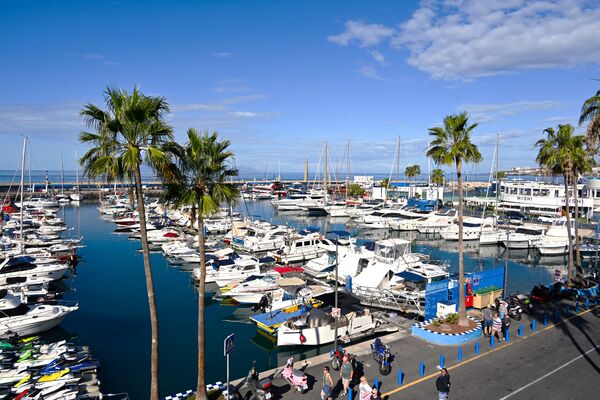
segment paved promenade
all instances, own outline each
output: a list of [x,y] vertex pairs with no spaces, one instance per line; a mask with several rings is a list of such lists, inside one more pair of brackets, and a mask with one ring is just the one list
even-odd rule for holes
[[[385,377],[380,376],[373,360],[368,352],[368,342],[349,347],[350,351],[358,355],[359,373],[364,373],[371,385],[378,379],[383,397],[391,399],[437,399],[435,380],[439,374],[437,367],[440,363],[440,355],[444,355],[445,366],[449,369],[452,384],[450,399],[600,399],[600,307],[580,308],[576,314],[573,302],[563,301],[555,306],[561,310],[557,323],[553,322],[553,305],[547,306],[547,326],[541,309],[536,314],[536,330],[532,331],[530,319],[524,319],[520,322],[512,321],[508,342],[496,343],[493,349],[488,338],[479,339],[479,354],[475,354],[475,343],[463,345],[463,360],[458,362],[458,347],[443,347],[429,344],[411,336],[408,332],[400,332],[388,337],[384,342],[391,345],[396,356],[391,374]],[[294,399],[318,399],[321,386],[322,367],[328,360],[328,356],[319,356],[306,366],[310,388],[309,392],[303,395],[291,390],[289,385],[279,376],[277,370],[261,373],[261,377],[275,375],[273,398]],[[342,386],[338,382],[333,395],[338,398]],[[419,365],[422,360],[425,366],[424,376],[420,376]],[[399,367],[403,373],[403,383],[398,385]],[[523,324],[523,336],[519,337],[518,332],[519,324]],[[570,313],[565,312],[565,305],[570,305]],[[334,379],[339,378],[339,374],[332,370]],[[303,363],[297,363],[295,367],[302,367]]]

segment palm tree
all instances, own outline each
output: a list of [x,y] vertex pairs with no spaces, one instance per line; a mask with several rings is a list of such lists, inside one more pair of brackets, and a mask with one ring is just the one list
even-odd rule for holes
[[159,172],[167,163],[169,157],[159,148],[164,142],[172,140],[172,128],[164,122],[164,114],[169,112],[169,106],[164,97],[152,97],[143,95],[136,86],[131,94],[124,90],[107,87],[104,93],[106,109],[87,103],[80,113],[89,128],[93,128],[96,132],[80,132],[79,141],[92,146],[80,160],[86,174],[90,177],[105,177],[107,181],[120,180],[134,178],[137,199],[137,210],[139,215],[144,268],[150,314],[151,330],[151,400],[159,400],[158,367],[158,320],[146,228],[146,220],[142,189],[140,166],[146,164]]
[[[568,237],[572,238],[571,227],[571,218],[569,192],[569,183],[573,184],[574,195],[576,205],[577,185],[576,174],[586,172],[591,166],[589,157],[584,150],[585,137],[582,135],[573,135],[574,129],[572,125],[568,124],[564,125],[559,125],[557,132],[552,128],[548,128],[543,131],[547,134],[547,138],[538,140],[535,145],[539,150],[536,159],[540,166],[545,168],[555,174],[560,174],[563,176],[565,191],[565,206],[567,223]],[[575,278],[572,241],[568,240],[568,276],[569,284],[574,284]],[[576,247],[578,247],[578,233],[577,224],[575,224]],[[580,255],[577,263],[578,273],[581,274],[580,265]],[[576,206],[576,214],[579,208]]]
[[432,171],[430,181],[436,185],[436,209],[438,208],[439,198],[439,186],[444,184],[444,179],[445,179],[443,170],[442,170],[438,168]]
[[580,126],[587,122],[589,122],[586,135],[586,142],[589,154],[596,154],[598,151],[598,147],[600,140],[600,90],[595,93],[595,95],[587,99],[582,106],[580,114],[579,123]]
[[462,170],[463,163],[473,162],[477,163],[481,161],[482,157],[477,147],[471,140],[471,132],[477,127],[477,123],[470,124],[466,111],[462,113],[445,117],[443,127],[434,127],[429,129],[429,133],[433,138],[427,151],[426,155],[434,160],[438,165],[455,165],[457,177],[458,193],[459,198],[458,209],[458,218],[459,240],[458,244],[459,258],[459,305],[458,309],[459,323],[462,326],[468,326],[468,321],[466,314],[464,292],[465,283],[464,272],[463,247],[463,203]]
[[415,164],[416,165],[411,165],[406,167],[405,172],[405,176],[409,178],[412,178],[417,176],[421,174],[420,166]]
[[218,141],[217,132],[210,134],[206,132],[199,134],[193,127],[187,131],[188,141],[185,146],[174,143],[168,143],[164,149],[174,156],[175,162],[175,167],[174,179],[167,180],[167,187],[166,198],[174,203],[176,207],[183,205],[191,205],[196,210],[199,230],[198,240],[200,256],[201,277],[199,287],[198,316],[198,373],[196,399],[206,400],[205,367],[205,320],[204,316],[206,263],[203,229],[205,217],[217,211],[221,203],[234,204],[239,195],[239,189],[227,179],[238,175],[238,170],[227,166],[235,154],[229,149],[231,141],[227,140]]

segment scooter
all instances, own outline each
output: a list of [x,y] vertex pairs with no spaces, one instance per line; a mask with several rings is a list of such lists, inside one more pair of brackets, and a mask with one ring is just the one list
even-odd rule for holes
[[299,392],[303,394],[307,391],[308,387],[307,380],[308,382],[307,376],[304,372],[293,368],[293,356],[287,362],[285,367],[282,372],[284,379]]
[[527,296],[523,294],[514,294],[510,297],[513,298],[520,304],[522,309],[526,314],[531,315],[533,314],[533,306],[530,298]]
[[371,349],[374,360],[378,363],[379,368],[379,372],[383,375],[388,375],[391,371],[391,361],[393,360],[393,356],[390,351],[390,347],[383,344],[379,338],[376,338],[374,342],[371,345]]
[[505,300],[506,301],[508,305],[507,309],[507,313],[509,317],[518,321],[520,321],[522,317],[523,311],[523,310],[520,304],[519,300],[514,297],[512,297]]
[[343,357],[348,356],[350,360],[349,360],[353,367],[356,368],[356,363],[355,356],[351,355],[351,354],[346,352],[345,349],[341,343],[338,343],[335,350],[330,353],[331,362],[331,366],[335,371],[339,370],[343,362]]
[[270,378],[264,378],[259,380],[259,375],[256,371],[255,366],[255,361],[250,370],[246,379],[246,386],[249,390],[249,393],[245,397],[246,400],[268,400],[272,397],[270,391],[271,385],[272,387],[272,382]]

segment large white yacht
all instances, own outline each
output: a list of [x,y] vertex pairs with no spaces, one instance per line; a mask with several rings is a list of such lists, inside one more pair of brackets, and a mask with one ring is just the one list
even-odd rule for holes
[[267,253],[267,254],[275,259],[278,263],[285,264],[300,262],[304,262],[318,257],[325,253],[326,249],[321,246],[322,237],[318,232],[308,233],[299,232],[300,233],[286,237],[283,248]]
[[[569,240],[566,217],[564,217],[554,221],[552,225],[544,235],[537,241],[533,244],[535,248],[537,248],[542,256],[549,255],[563,255],[567,253],[568,249]],[[572,226],[571,233],[574,234],[574,229]],[[571,225],[575,222],[572,220]]]
[[[564,185],[518,180],[501,181],[499,196],[500,203],[498,209],[501,211],[517,211],[534,215],[560,217],[565,206],[565,190]],[[590,182],[590,190],[583,184],[578,185],[578,200],[579,210],[582,216],[591,217],[593,213],[594,205],[594,200],[593,193],[600,195],[600,190],[592,189],[595,182]],[[575,202],[572,189],[569,189],[569,194],[570,206],[574,208]]]
[[4,290],[0,290],[0,335],[15,333],[20,336],[33,335],[50,329],[56,326],[70,313],[78,309],[77,305],[70,306],[58,305],[48,305],[44,304],[40,305],[30,306],[21,303],[18,298]]
[[48,263],[36,264],[34,257],[22,256],[10,257],[4,260],[0,265],[0,284],[8,284],[18,282],[23,282],[32,279],[46,279],[57,280],[63,278],[69,270],[69,264],[53,263]]
[[[473,217],[463,217],[463,240],[479,240],[480,236],[483,232],[490,232],[495,230],[494,218],[485,218],[485,219]],[[439,231],[442,238],[448,241],[455,241],[459,240],[459,231],[458,222]]]

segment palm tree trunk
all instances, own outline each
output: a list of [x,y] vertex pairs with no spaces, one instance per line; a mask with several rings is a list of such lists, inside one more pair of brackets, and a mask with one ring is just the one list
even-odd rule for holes
[[575,222],[574,226],[575,232],[575,268],[577,275],[575,278],[578,282],[583,276],[583,273],[581,259],[579,240],[578,224],[577,219],[579,217],[578,194],[577,180],[573,173],[572,175],[574,192],[575,212]]
[[198,217],[198,238],[199,247],[200,261],[201,277],[199,286],[198,301],[198,360],[197,365],[198,369],[197,382],[196,400],[206,400],[207,398],[205,379],[205,317],[204,313],[205,301],[205,288],[206,284],[205,280],[206,274],[206,264],[204,240],[203,213],[199,210],[203,209],[198,205],[199,214]]
[[133,210],[134,208],[134,189],[131,185],[131,181],[128,190],[128,195],[130,208]]
[[464,271],[463,248],[463,199],[462,176],[462,160],[457,160],[456,163],[457,178],[458,194],[458,224],[459,236],[458,243],[459,273],[458,288],[459,292],[458,315],[458,324],[462,326],[468,326],[468,320],[466,316],[464,289],[465,282]]
[[196,221],[196,204],[193,204],[192,206],[190,218],[190,228],[193,232],[196,228],[195,229]]
[[151,386],[150,390],[151,400],[159,400],[159,383],[158,379],[159,367],[158,330],[158,319],[153,280],[151,267],[147,234],[146,220],[142,189],[140,168],[137,166],[134,171],[137,200],[137,209],[139,214],[141,238],[144,268],[150,314],[151,330]]
[[568,177],[570,176],[570,168],[567,168],[567,170],[563,176],[564,180],[565,194],[565,203],[567,224],[568,240],[568,280],[569,284],[573,283],[574,262],[573,261],[573,248],[571,238],[572,237],[571,230],[570,204],[569,193]]

